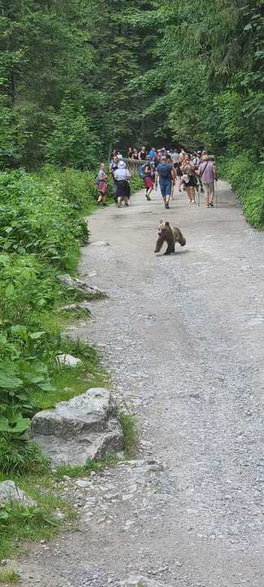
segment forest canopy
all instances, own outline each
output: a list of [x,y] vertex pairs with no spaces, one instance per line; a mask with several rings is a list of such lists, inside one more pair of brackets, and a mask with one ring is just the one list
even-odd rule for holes
[[259,0],[170,0],[132,0],[128,3],[120,0],[0,0],[0,86],[0,113],[1,121],[0,160],[2,169],[22,166],[29,170],[37,169],[46,163],[83,169],[91,167],[117,145],[125,149],[129,144],[152,143],[183,144],[189,147],[203,146],[217,153],[236,153],[247,149],[255,160],[260,161],[263,155],[264,109],[264,3]]

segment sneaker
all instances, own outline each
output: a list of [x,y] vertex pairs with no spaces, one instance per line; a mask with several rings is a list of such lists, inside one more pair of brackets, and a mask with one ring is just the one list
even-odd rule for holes
[[213,202],[209,202],[209,206],[211,207],[215,207],[214,206]]

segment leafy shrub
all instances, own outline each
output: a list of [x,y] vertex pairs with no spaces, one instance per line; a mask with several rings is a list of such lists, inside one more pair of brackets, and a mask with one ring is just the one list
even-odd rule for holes
[[245,151],[241,153],[236,157],[224,158],[221,163],[220,170],[225,177],[230,181],[233,188],[240,200],[245,214],[246,220],[254,227],[258,229],[264,228],[264,170],[260,163],[256,164],[253,159],[250,152]]
[[66,201],[57,187],[58,182],[51,179],[50,183],[44,182],[35,174],[22,174],[18,179],[10,172],[8,182],[6,174],[0,175],[0,204],[1,208],[0,221],[0,250],[22,254],[36,253],[39,259],[47,260],[66,269],[72,269],[78,257],[79,245],[87,240],[88,236],[87,225],[74,213],[73,206]]
[[143,180],[139,177],[138,173],[134,173],[131,178],[131,189],[132,193],[138,191],[142,190],[144,187]]

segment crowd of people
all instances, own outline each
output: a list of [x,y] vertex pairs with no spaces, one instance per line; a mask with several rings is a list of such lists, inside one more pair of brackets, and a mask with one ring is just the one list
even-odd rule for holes
[[[140,150],[129,147],[126,155],[126,159],[139,161],[138,172],[144,183],[146,190],[145,194],[147,201],[151,200],[151,193],[159,185],[165,208],[169,208],[171,199],[176,190],[187,193],[189,204],[197,204],[196,196],[199,190],[205,194],[205,204],[206,208],[214,207],[215,182],[218,178],[214,162],[205,151],[197,151],[189,154],[182,149],[165,150],[165,148],[159,149],[152,147],[148,150],[144,145]],[[129,206],[130,192],[130,174],[125,160],[120,152],[114,150],[112,154],[109,169],[115,185],[115,200],[118,207],[122,205]],[[98,204],[106,205],[108,178],[105,165],[102,162],[96,179],[99,193]]]

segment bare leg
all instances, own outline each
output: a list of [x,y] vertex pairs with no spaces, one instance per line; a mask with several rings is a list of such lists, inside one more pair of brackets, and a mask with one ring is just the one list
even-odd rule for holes
[[193,203],[196,203],[196,198],[195,187],[191,187],[190,190],[191,188],[191,198]]
[[186,186],[186,189],[189,200],[189,204],[190,203],[192,202],[191,189],[191,188]]
[[211,187],[209,195],[209,204],[212,208],[213,206],[213,201],[215,193],[214,190],[214,183]]
[[169,205],[171,196],[169,195],[168,194],[165,198],[165,207],[168,208],[169,208]]

